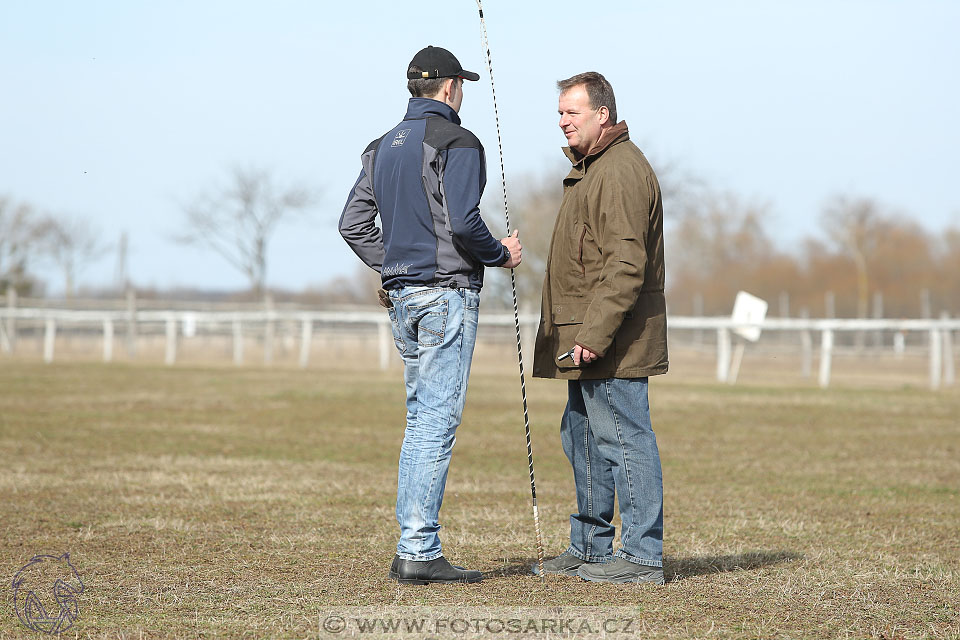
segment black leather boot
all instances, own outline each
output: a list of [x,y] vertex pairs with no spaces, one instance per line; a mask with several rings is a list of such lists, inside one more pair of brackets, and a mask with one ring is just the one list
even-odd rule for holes
[[482,581],[482,573],[453,566],[442,556],[430,561],[413,561],[401,559],[395,555],[388,577],[403,584],[456,583],[475,583]]

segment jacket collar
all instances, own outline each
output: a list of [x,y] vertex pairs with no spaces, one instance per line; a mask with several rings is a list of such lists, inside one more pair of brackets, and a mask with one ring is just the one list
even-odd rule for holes
[[608,148],[619,141],[629,139],[629,134],[628,127],[624,120],[604,130],[598,140],[591,148],[585,156],[570,147],[563,147],[563,151],[574,166],[580,164],[583,160],[593,158],[600,155]]
[[428,98],[415,98],[409,98],[407,111],[404,120],[413,120],[439,116],[460,126],[461,121],[456,111],[444,102]]

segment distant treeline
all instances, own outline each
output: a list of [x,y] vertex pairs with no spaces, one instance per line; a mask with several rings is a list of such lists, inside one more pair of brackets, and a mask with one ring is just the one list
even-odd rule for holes
[[[809,212],[819,222],[820,237],[807,237],[783,249],[774,240],[775,218],[770,205],[746,202],[734,194],[720,193],[694,180],[682,181],[696,186],[681,188],[670,173],[663,175],[667,301],[672,315],[729,315],[737,291],[745,290],[770,302],[770,315],[825,317],[916,317],[960,314],[960,228],[951,226],[935,232],[925,230],[911,213],[895,211],[870,198],[834,196],[818,211]],[[521,305],[537,309],[551,231],[562,193],[554,183],[529,180],[511,207],[511,222],[522,231],[525,265],[516,271]],[[493,288],[501,300],[509,299],[509,280],[493,276]],[[491,228],[500,228],[502,221],[491,220]]]
[[[664,189],[667,301],[672,315],[729,315],[737,291],[745,290],[770,302],[770,316],[854,317],[936,317],[945,311],[954,316],[960,314],[960,228],[950,226],[935,233],[924,229],[908,214],[890,210],[870,198],[833,197],[820,211],[810,212],[819,221],[822,237],[807,237],[789,248],[779,248],[773,238],[774,216],[769,205],[744,202],[741,198],[701,187],[685,192],[666,185]],[[521,310],[538,311],[546,254],[561,194],[554,184],[528,180],[510,207],[511,224],[520,231],[524,246],[524,264],[515,271]],[[353,276],[339,277],[312,291],[313,298],[331,302],[360,304],[371,303],[377,276],[361,265]],[[488,269],[486,278],[485,307],[512,308],[508,278],[496,269]],[[504,222],[488,209],[485,213],[490,229],[503,231]]]
[[769,301],[771,315],[779,315],[785,302],[790,316],[799,316],[805,311],[814,317],[908,317],[937,316],[944,311],[956,315],[960,310],[960,229],[951,226],[936,233],[929,232],[904,213],[888,210],[872,199],[835,197],[818,213],[824,239],[808,237],[789,250],[778,249],[770,238],[771,217],[766,207],[746,206],[732,196],[697,201],[685,201],[678,218],[667,233],[668,269],[668,301],[674,314],[690,314],[700,311],[708,315],[729,313],[737,290],[746,290]]
[[[818,220],[822,234],[801,240],[788,248],[778,247],[771,229],[776,222],[770,205],[746,202],[734,194],[718,192],[693,179],[676,179],[670,170],[661,175],[664,194],[667,300],[672,315],[729,315],[737,291],[745,290],[770,302],[769,315],[908,318],[960,314],[960,228],[952,226],[931,232],[916,222],[915,212],[894,211],[871,198],[836,196],[810,215]],[[74,286],[74,271],[110,250],[90,224],[75,220],[71,226],[52,216],[40,216],[30,207],[0,196],[0,294],[11,285],[23,295],[36,295],[44,289],[27,267],[44,258],[60,265],[68,297]],[[524,264],[515,271],[521,311],[537,311],[551,232],[562,194],[555,179],[531,178],[516,180],[509,215],[524,244]],[[376,304],[377,274],[358,263],[355,271],[302,291],[271,290],[273,300],[322,306]],[[261,300],[266,254],[261,251],[249,292],[139,291],[148,298]],[[484,292],[485,308],[512,308],[508,276],[500,269],[488,269]],[[496,236],[506,235],[502,212],[497,210],[498,198],[490,198],[483,213]],[[256,185],[269,180],[269,175],[257,175]],[[265,240],[256,235],[256,246],[266,246]]]

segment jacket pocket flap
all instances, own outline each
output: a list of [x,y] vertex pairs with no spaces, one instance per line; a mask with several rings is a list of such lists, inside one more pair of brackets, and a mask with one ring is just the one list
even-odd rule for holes
[[551,310],[552,321],[554,325],[561,325],[582,324],[587,310],[590,303],[564,303],[554,303]]

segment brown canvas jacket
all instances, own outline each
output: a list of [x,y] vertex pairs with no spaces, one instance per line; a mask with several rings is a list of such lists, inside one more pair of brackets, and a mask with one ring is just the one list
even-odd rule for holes
[[[564,181],[564,193],[552,237],[542,294],[541,318],[535,347],[533,375],[537,377],[570,379],[635,378],[665,373],[668,368],[666,317],[664,289],[663,219],[660,188],[655,174],[641,151],[631,142],[625,121],[607,129],[585,157],[568,147],[563,149],[573,166]],[[557,358],[577,344],[602,356],[596,362],[575,367],[569,358],[558,364]]]

